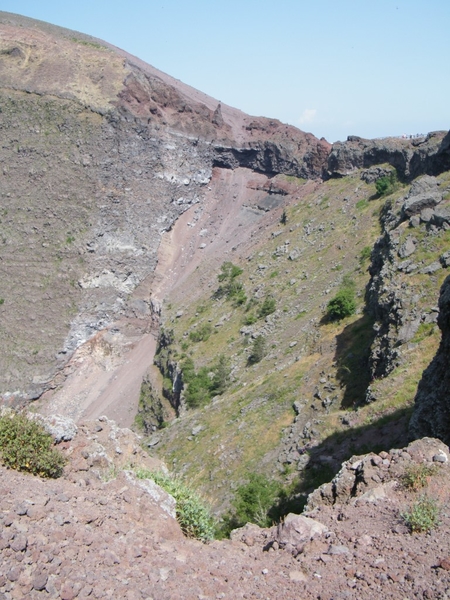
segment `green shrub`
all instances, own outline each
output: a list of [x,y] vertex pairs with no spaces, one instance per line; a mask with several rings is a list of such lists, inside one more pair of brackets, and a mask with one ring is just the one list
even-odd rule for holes
[[250,313],[244,317],[243,321],[244,325],[249,326],[254,324],[255,322],[256,324],[257,319],[256,315],[254,313]]
[[330,320],[334,321],[336,320],[340,320],[355,313],[356,309],[356,302],[354,292],[351,288],[344,288],[339,291],[334,298],[330,300],[327,306],[327,314]]
[[276,303],[275,298],[268,296],[266,296],[260,308],[259,307],[258,315],[261,319],[275,312],[276,308]]
[[371,255],[372,247],[370,246],[365,246],[362,250],[359,259],[359,261],[362,266],[366,260],[370,259]]
[[183,381],[185,385],[184,392],[187,404],[191,408],[197,408],[206,405],[214,395],[220,395],[225,391],[229,383],[230,368],[227,360],[224,355],[219,355],[217,362],[210,366],[203,366],[196,372],[194,363],[192,359],[188,358],[182,363]]
[[45,477],[58,477],[62,474],[66,459],[54,446],[54,440],[41,423],[30,419],[21,413],[11,412],[0,417],[0,453],[2,461],[7,467]]
[[264,337],[261,335],[254,339],[252,349],[250,354],[248,358],[248,364],[251,365],[260,362],[266,353],[266,342]]
[[356,309],[355,289],[356,287],[354,280],[348,275],[344,275],[339,291],[327,304],[327,316],[330,321],[340,320],[355,313]]
[[398,189],[399,184],[397,175],[397,171],[392,171],[389,175],[379,178],[375,183],[376,191],[378,197],[386,196],[392,193]]
[[272,524],[272,520],[268,514],[270,510],[277,501],[280,493],[280,486],[277,482],[269,481],[267,477],[261,474],[251,473],[247,483],[238,487],[236,491],[235,497],[232,503],[234,507],[233,522],[236,527],[242,526],[249,522],[254,523],[262,527],[267,527]]
[[194,342],[207,341],[210,336],[212,331],[212,327],[210,323],[204,323],[194,330],[189,333],[189,339]]
[[214,538],[215,524],[209,508],[204,500],[194,491],[189,487],[183,483],[180,479],[161,472],[153,472],[143,469],[136,471],[136,476],[141,479],[151,479],[168,493],[173,496],[176,501],[176,516],[183,532],[187,537],[196,538],[206,542]]
[[213,297],[220,298],[224,297],[228,299],[232,299],[235,305],[243,305],[247,300],[242,282],[237,281],[237,277],[243,273],[243,270],[239,267],[228,261],[222,264],[221,271],[218,276],[219,283],[221,284],[215,293]]
[[411,506],[409,512],[402,513],[402,517],[412,533],[418,533],[427,532],[436,527],[439,522],[439,514],[440,510],[436,500],[424,494]]
[[245,293],[245,291],[242,285],[243,284],[239,284],[240,288],[230,296],[233,300],[233,304],[235,307],[240,306],[246,303],[247,301],[247,297]]
[[436,474],[437,470],[435,465],[419,464],[415,463],[406,470],[402,480],[405,487],[416,491],[422,488],[427,484],[429,477],[430,477]]
[[229,363],[226,357],[223,354],[219,356],[217,361],[214,365],[212,371],[213,375],[210,381],[210,392],[214,395],[220,395],[225,392],[229,384],[230,378],[230,368]]
[[218,276],[218,281],[220,282],[229,281],[234,279],[243,273],[243,269],[235,265],[232,262],[228,261],[221,264],[221,272]]

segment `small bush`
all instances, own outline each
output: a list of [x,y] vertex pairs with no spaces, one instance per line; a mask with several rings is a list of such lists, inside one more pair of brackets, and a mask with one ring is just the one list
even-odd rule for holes
[[259,307],[258,315],[261,319],[275,312],[276,308],[276,303],[275,298],[268,296],[266,296],[260,308]]
[[221,266],[221,272],[218,276],[218,281],[220,282],[229,281],[234,279],[243,273],[243,269],[239,267],[228,261],[229,262],[224,262]]
[[185,386],[184,393],[187,403],[190,408],[197,408],[206,405],[214,395],[220,395],[225,391],[229,383],[230,368],[227,360],[224,355],[219,355],[217,362],[210,366],[203,366],[196,372],[194,363],[192,359],[188,358],[182,363],[183,379]]
[[330,320],[334,321],[336,320],[340,320],[355,313],[356,309],[356,302],[354,292],[351,288],[346,288],[340,290],[335,297],[330,300],[327,306],[327,314]]
[[389,175],[379,178],[375,183],[376,191],[378,197],[386,196],[392,193],[398,189],[399,185],[398,179],[396,171],[392,171]]
[[52,436],[47,432],[41,423],[31,420],[21,413],[10,413],[0,417],[0,453],[2,461],[7,467],[45,477],[58,477],[62,474],[66,459],[57,449],[53,447],[54,443]]
[[253,343],[252,350],[248,358],[248,364],[251,365],[260,362],[266,353],[266,345],[265,338],[260,335],[254,339]]
[[274,481],[269,481],[265,475],[255,473],[251,473],[247,483],[238,487],[233,502],[234,510],[229,521],[236,527],[242,526],[249,522],[254,523],[262,527],[267,527],[272,525],[272,520],[269,514],[270,509],[277,503],[281,490],[280,485]]
[[189,333],[189,339],[194,342],[207,341],[210,336],[212,331],[212,327],[210,323],[204,323]]
[[417,491],[422,488],[427,484],[429,477],[436,474],[436,466],[434,465],[420,464],[414,463],[411,467],[406,470],[403,479],[403,483],[406,488],[411,489]]
[[243,320],[244,325],[249,326],[254,324],[255,322],[256,324],[257,319],[256,315],[253,313],[249,313],[251,314],[246,315]]
[[371,255],[372,247],[370,246],[365,246],[362,250],[359,259],[359,261],[361,265],[364,264],[366,260],[370,259]]
[[153,472],[143,469],[136,472],[136,476],[141,479],[151,479],[168,493],[173,496],[176,501],[176,516],[183,532],[187,537],[196,538],[206,542],[214,538],[215,524],[209,508],[203,499],[194,491],[177,478],[161,472]]
[[439,514],[440,510],[436,500],[424,494],[411,506],[409,511],[401,515],[407,525],[412,533],[420,533],[427,532],[436,527],[439,522]]
[[244,272],[241,268],[228,261],[222,264],[220,273],[218,276],[219,283],[221,284],[213,296],[216,298],[220,298],[224,297],[233,300],[234,305],[237,306],[244,304],[247,300],[243,284],[236,279]]

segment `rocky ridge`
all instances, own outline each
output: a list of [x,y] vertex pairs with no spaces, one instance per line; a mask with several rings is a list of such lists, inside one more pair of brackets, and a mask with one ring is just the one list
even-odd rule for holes
[[[163,465],[141,453],[135,434],[118,429],[112,421],[102,418],[79,426],[75,433],[73,423],[56,419],[60,436],[72,439],[59,442],[69,459],[64,476],[57,480],[45,480],[0,468],[0,557],[0,595],[6,600],[21,598],[59,598],[63,599],[119,597],[133,599],[163,599],[265,598],[280,593],[286,598],[373,598],[374,594],[397,599],[407,597],[445,598],[450,589],[449,561],[450,549],[446,532],[448,520],[448,447],[436,440],[426,439],[415,442],[405,449],[351,458],[332,482],[310,496],[308,514],[288,516],[280,526],[265,530],[252,525],[233,531],[232,539],[205,544],[184,537],[173,515],[174,501],[150,480],[135,480],[131,470],[144,463],[154,469]],[[436,496],[441,508],[440,525],[428,534],[410,534],[400,514],[408,509],[416,494],[403,486],[404,476],[414,465],[434,468],[421,490]]]
[[[375,336],[372,346],[369,364],[371,378],[385,377],[400,363],[402,346],[411,341],[421,325],[436,322],[437,316],[437,307],[428,305],[421,300],[426,298],[426,292],[420,290],[420,284],[424,279],[435,276],[446,264],[446,245],[442,245],[442,254],[438,255],[439,240],[446,240],[445,232],[449,229],[449,186],[441,186],[439,179],[431,176],[423,176],[415,180],[406,195],[397,199],[394,204],[386,206],[382,218],[383,234],[377,241],[372,251],[371,278],[367,291],[367,301],[369,310],[374,320]],[[431,251],[434,245],[436,249],[433,262],[427,262],[427,250]]]
[[346,176],[358,169],[366,169],[377,165],[388,164],[395,168],[399,176],[406,181],[410,181],[423,174],[437,175],[450,168],[450,135],[445,131],[441,131],[418,136],[405,136],[401,138],[386,138],[370,140],[354,136],[349,136],[346,142],[335,142],[328,158],[326,170],[328,176]]

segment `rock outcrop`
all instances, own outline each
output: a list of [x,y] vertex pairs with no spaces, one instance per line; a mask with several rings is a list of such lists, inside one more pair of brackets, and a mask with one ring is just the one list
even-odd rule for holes
[[[433,298],[427,306],[424,292],[415,284],[410,284],[411,274],[431,275],[443,267],[446,259],[436,254],[433,261],[427,260],[427,254],[431,254],[430,249],[431,239],[437,239],[445,234],[450,222],[449,202],[446,196],[447,190],[443,190],[438,178],[426,175],[414,181],[406,195],[393,202],[388,201],[381,216],[383,233],[376,243],[372,251],[372,262],[369,270],[371,275],[366,297],[368,309],[374,320],[375,336],[369,361],[369,366],[371,378],[385,377],[398,365],[401,358],[401,347],[412,339],[421,324],[435,321],[437,316]],[[428,252],[419,259],[414,260],[420,249]]]
[[442,334],[441,342],[435,358],[424,372],[417,391],[414,409],[409,428],[411,436],[417,438],[424,436],[432,436],[443,440],[446,444],[450,444],[450,400],[449,396],[450,382],[449,362],[450,358],[450,275],[445,280],[441,288],[439,300],[439,313],[437,322]]
[[324,484],[309,495],[305,511],[309,512],[323,505],[341,505],[360,503],[374,503],[388,497],[391,490],[396,487],[415,466],[426,465],[443,465],[448,469],[449,457],[449,448],[439,440],[431,438],[425,438],[413,442],[403,449],[392,449],[388,452],[383,451],[379,454],[372,453],[364,456],[354,456],[344,463],[341,469],[331,482]]
[[328,158],[327,175],[331,177],[345,176],[360,168],[368,168],[386,163],[395,168],[402,179],[409,181],[423,174],[436,175],[450,168],[450,154],[449,150],[450,138],[450,133],[442,130],[417,137],[395,138],[386,138],[371,140],[365,139],[355,136],[349,136],[346,142],[335,142]]

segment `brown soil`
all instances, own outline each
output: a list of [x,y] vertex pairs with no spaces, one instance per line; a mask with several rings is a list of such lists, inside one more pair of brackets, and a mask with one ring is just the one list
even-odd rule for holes
[[[1,600],[51,598],[69,600],[76,598],[178,599],[257,598],[283,597],[289,600],[307,599],[446,598],[450,590],[449,490],[450,482],[447,463],[441,463],[419,492],[408,490],[401,484],[400,474],[371,497],[361,496],[330,506],[321,505],[309,515],[327,527],[328,532],[294,548],[278,549],[272,542],[277,530],[262,530],[252,525],[235,532],[232,541],[217,541],[207,544],[184,538],[170,511],[170,506],[160,493],[158,502],[126,471],[111,479],[119,465],[147,463],[147,468],[157,468],[157,462],[142,454],[129,432],[118,430],[112,422],[102,419],[82,424],[74,441],[61,443],[70,460],[65,476],[58,480],[45,480],[0,468],[0,596]],[[439,526],[428,533],[410,534],[401,515],[424,491],[437,499],[441,509]],[[424,459],[417,448],[408,455],[408,462]],[[386,469],[380,456],[372,455],[380,470]]]

